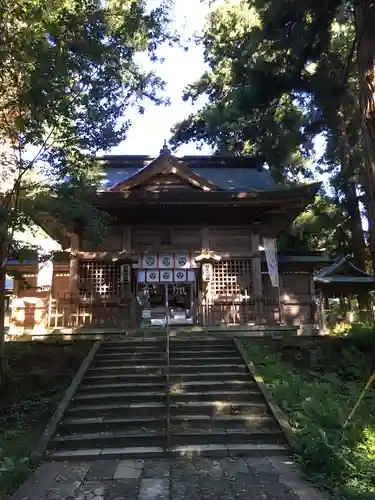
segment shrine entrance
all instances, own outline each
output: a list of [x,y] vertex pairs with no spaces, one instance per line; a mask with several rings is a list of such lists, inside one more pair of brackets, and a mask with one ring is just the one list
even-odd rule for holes
[[186,325],[195,323],[196,298],[197,294],[196,279],[196,270],[190,255],[186,254],[143,254],[141,264],[137,271],[137,298],[142,310],[142,323],[146,324],[163,326],[167,324],[174,325]]
[[154,326],[160,325],[164,326],[166,323],[170,325],[186,325],[194,323],[195,299],[195,283],[155,283],[151,284],[145,283],[138,283],[138,300],[141,306],[142,312],[142,319]]

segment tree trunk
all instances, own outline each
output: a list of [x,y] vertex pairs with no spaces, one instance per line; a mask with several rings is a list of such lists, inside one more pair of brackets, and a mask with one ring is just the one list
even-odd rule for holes
[[361,116],[361,125],[364,151],[365,153],[365,183],[364,187],[368,198],[369,239],[373,271],[375,277],[375,28],[375,0],[358,0],[355,4],[356,36],[357,36],[357,60],[359,83],[359,97]]
[[7,252],[7,247],[6,243],[0,240],[0,388],[6,380],[8,375],[8,365],[7,360],[5,357],[5,323],[5,284],[6,274]]
[[[367,258],[366,251],[366,245],[362,225],[362,221],[358,203],[358,199],[355,185],[350,183],[346,185],[343,189],[346,199],[346,203],[348,214],[350,218],[349,220],[351,233],[350,246],[354,259],[354,264],[359,268],[365,271]],[[369,311],[371,303],[369,292],[365,290],[359,292],[357,296],[358,300],[359,309],[363,311],[365,310]]]
[[[347,130],[347,126],[343,111],[338,112],[340,135],[340,150],[343,178],[342,187],[345,197],[345,202],[349,218],[351,236],[349,245],[354,258],[355,265],[360,269],[365,270],[367,257],[366,248],[366,244],[362,224],[362,220],[357,197],[356,186],[352,179],[354,170],[352,162],[349,140]],[[358,294],[358,302],[360,310],[370,310],[370,297],[368,291],[363,291]]]

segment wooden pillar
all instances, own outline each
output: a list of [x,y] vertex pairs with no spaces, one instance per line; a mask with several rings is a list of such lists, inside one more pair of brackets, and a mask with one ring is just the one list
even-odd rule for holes
[[205,250],[208,251],[210,250],[210,239],[209,228],[205,227],[201,229],[201,251]]
[[316,316],[317,310],[316,303],[315,284],[312,273],[310,276],[309,287],[311,306],[311,318],[313,325],[316,321]]
[[326,315],[325,306],[326,298],[325,298],[322,290],[321,289],[319,296],[319,306],[320,312],[319,317],[320,315],[320,322],[319,320],[321,332],[326,330]]
[[256,256],[252,258],[252,286],[254,298],[256,301],[256,307],[255,312],[256,322],[260,323],[264,322],[263,299],[263,287],[261,269],[261,259],[259,253],[259,249],[260,241],[259,234],[251,233],[251,252],[256,254]]
[[[201,278],[201,288],[198,292],[199,300],[199,304],[200,310],[203,326],[210,324],[211,320],[212,295],[211,290],[211,281],[205,282]],[[201,230],[201,252],[210,250],[210,231],[208,227],[202,227]],[[202,273],[202,264],[201,262],[200,272]]]
[[78,234],[74,233],[71,236],[70,262],[70,268],[69,291],[69,295],[72,296],[77,295],[79,291],[78,287],[79,271],[79,254],[78,256],[79,248],[79,238]]
[[131,228],[129,227],[124,227],[123,229],[122,250],[129,254],[131,253]]
[[279,285],[276,290],[277,292],[277,298],[279,314],[279,321],[280,325],[284,325],[284,313],[285,295],[281,295],[283,294],[283,282],[282,275],[281,275],[279,267],[278,266],[279,280]]

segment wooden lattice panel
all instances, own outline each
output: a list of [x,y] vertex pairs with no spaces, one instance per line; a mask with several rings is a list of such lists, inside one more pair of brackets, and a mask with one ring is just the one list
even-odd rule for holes
[[213,274],[211,284],[211,288],[214,299],[237,298],[241,297],[241,293],[245,290],[250,294],[251,282],[251,259],[229,259],[227,260],[222,260],[213,265]]
[[86,297],[106,299],[111,298],[121,298],[123,290],[123,285],[120,265],[109,262],[103,262],[92,260],[88,260],[86,261],[81,261],[79,268],[79,290],[81,296]]

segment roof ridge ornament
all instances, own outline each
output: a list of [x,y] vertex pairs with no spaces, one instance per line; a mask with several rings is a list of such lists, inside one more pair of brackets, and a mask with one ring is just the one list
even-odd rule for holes
[[162,149],[160,151],[160,155],[171,155],[171,152],[167,145],[167,141],[165,139],[164,142]]

